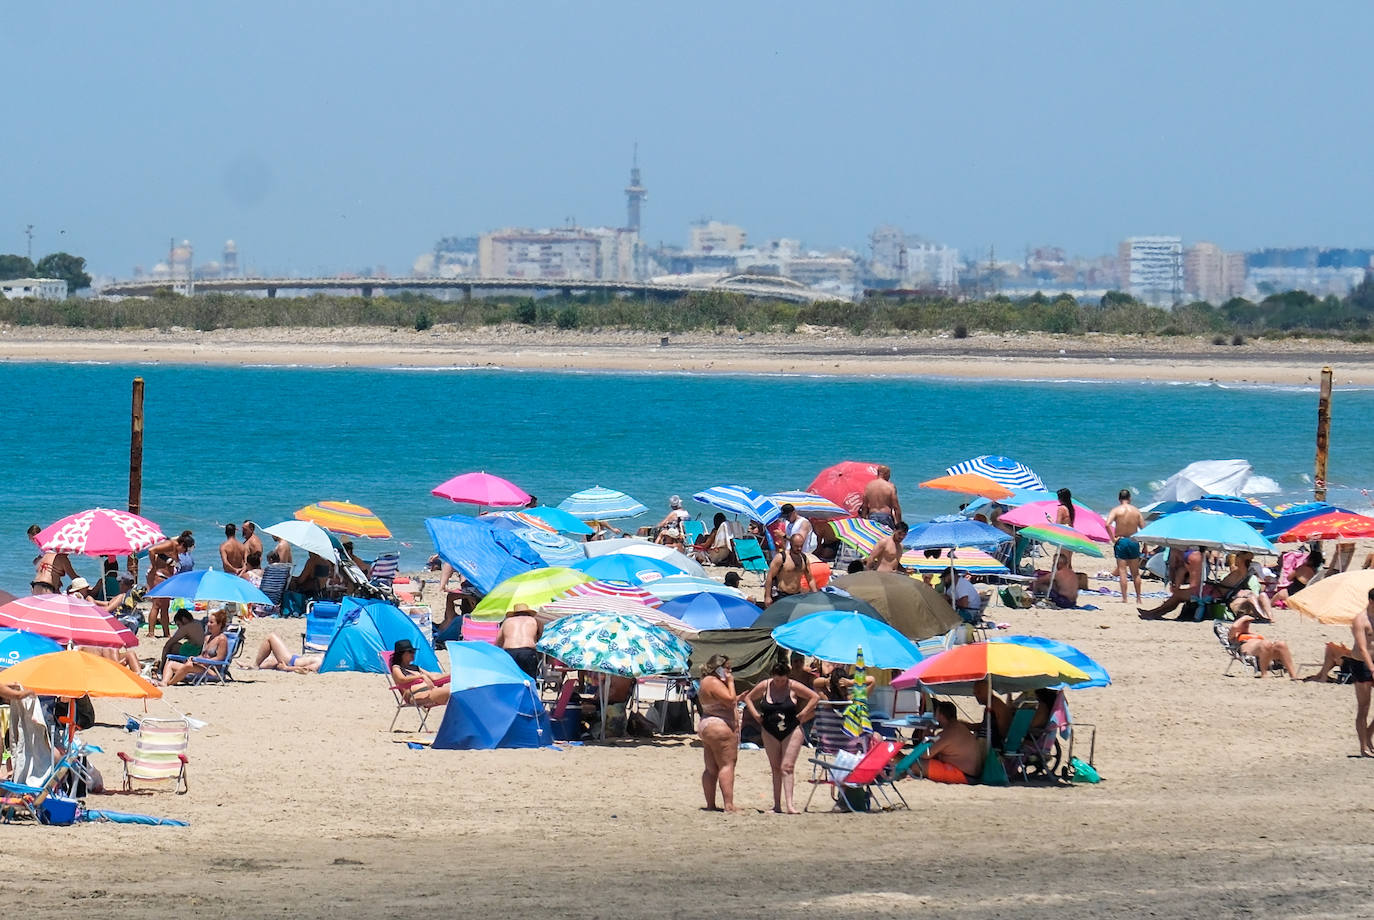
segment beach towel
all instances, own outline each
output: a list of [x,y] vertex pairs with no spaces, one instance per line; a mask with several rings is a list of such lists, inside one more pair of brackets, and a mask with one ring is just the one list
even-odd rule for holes
[[36,697],[29,697],[24,699],[10,702],[10,718],[13,729],[14,742],[12,748],[13,782],[27,786],[40,786],[51,771],[56,759],[40,700]]

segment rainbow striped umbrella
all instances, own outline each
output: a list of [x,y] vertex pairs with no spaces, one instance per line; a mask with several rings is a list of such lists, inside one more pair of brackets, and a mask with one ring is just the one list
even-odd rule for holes
[[948,550],[941,550],[939,556],[932,558],[926,557],[923,551],[908,551],[903,554],[902,565],[909,570],[925,573],[948,571],[952,565],[971,574],[986,575],[1009,574],[1009,569],[994,557],[980,549],[972,547],[960,547],[952,552]]
[[873,552],[879,542],[893,533],[892,529],[872,521],[856,517],[851,517],[830,521],[829,525],[838,540],[855,549],[866,554]]
[[329,531],[350,536],[387,539],[393,536],[385,524],[368,508],[351,502],[331,501],[322,501],[307,506],[294,512],[295,519],[312,522]]
[[1059,524],[1046,523],[1021,528],[1020,534],[1027,538],[1040,541],[1064,549],[1095,557],[1103,557],[1104,553],[1101,546],[1079,531]]

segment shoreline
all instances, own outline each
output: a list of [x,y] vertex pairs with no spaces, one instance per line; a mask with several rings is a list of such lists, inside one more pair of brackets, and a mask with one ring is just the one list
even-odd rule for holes
[[963,340],[941,335],[851,336],[829,330],[782,334],[598,332],[567,332],[508,326],[462,329],[438,327],[421,332],[388,328],[174,330],[102,330],[0,326],[0,362],[81,362],[226,366],[513,369],[517,370],[806,375],[920,378],[925,377],[1085,381],[1123,381],[1316,386],[1323,364],[1332,365],[1337,386],[1374,385],[1374,348],[1319,340],[1260,341],[1240,346],[1218,346],[1198,337],[1158,338],[1093,335],[1080,336],[973,334]]

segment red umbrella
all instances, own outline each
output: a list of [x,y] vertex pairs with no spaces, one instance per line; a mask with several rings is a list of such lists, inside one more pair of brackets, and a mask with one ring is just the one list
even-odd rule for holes
[[1352,539],[1374,536],[1374,518],[1343,511],[1333,511],[1301,521],[1279,536],[1275,542],[1303,542],[1311,540],[1325,540]]
[[484,507],[523,507],[530,502],[531,496],[514,484],[500,477],[483,472],[473,472],[459,475],[435,487],[431,494],[456,502],[473,504]]
[[858,514],[862,505],[865,486],[871,481],[878,478],[878,464],[855,461],[844,461],[820,472],[807,489],[807,491],[817,494],[848,510],[852,514]]
[[96,508],[68,516],[52,524],[37,535],[35,540],[44,552],[72,553],[91,556],[131,555],[148,548],[166,538],[156,523],[129,512],[109,509]]
[[0,606],[0,625],[48,637],[61,642],[112,648],[135,647],[139,641],[126,627],[106,611],[102,606],[77,595],[45,594],[16,599]]

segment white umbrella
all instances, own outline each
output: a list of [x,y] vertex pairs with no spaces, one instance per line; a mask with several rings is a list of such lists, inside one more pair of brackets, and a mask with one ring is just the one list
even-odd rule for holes
[[596,541],[582,544],[588,558],[615,553],[634,555],[661,560],[681,570],[684,574],[696,577],[708,577],[701,565],[672,547],[637,538],[630,537]]
[[318,525],[308,521],[288,520],[263,528],[264,532],[279,538],[292,545],[299,547],[324,559],[337,562],[338,558],[334,544],[327,532]]
[[1251,464],[1243,459],[1195,461],[1170,477],[1154,494],[1155,501],[1192,501],[1208,494],[1221,495],[1270,494],[1281,491],[1272,479],[1254,475]]

